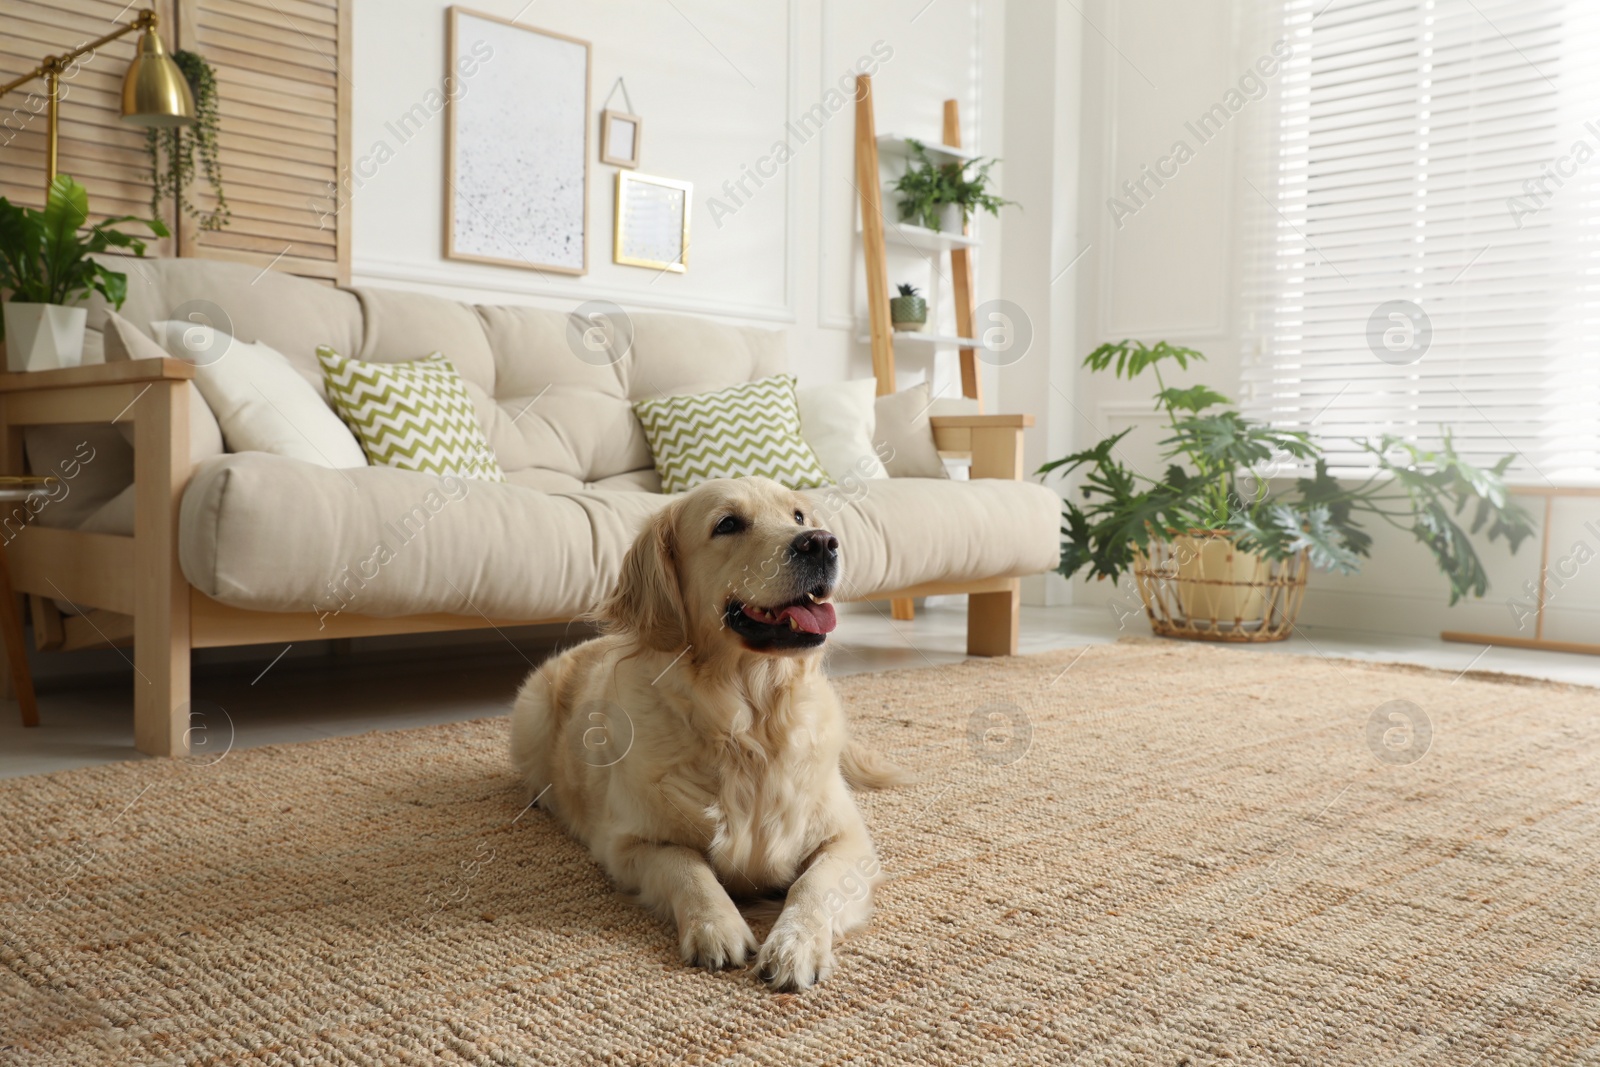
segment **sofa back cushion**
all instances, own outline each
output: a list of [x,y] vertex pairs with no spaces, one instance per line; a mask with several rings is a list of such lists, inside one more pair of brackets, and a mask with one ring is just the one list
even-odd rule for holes
[[[148,334],[152,322],[181,318],[194,324],[212,326],[248,343],[262,342],[284,355],[296,371],[323,394],[322,375],[315,354],[316,346],[326,344],[347,352],[360,347],[363,327],[361,309],[352,293],[295,276],[243,264],[196,258],[137,258],[107,256],[104,261],[127,276],[128,293],[120,315]],[[105,326],[106,304],[97,296],[90,303],[89,328],[98,332]]]
[[[219,309],[226,321],[213,323],[247,342],[260,341],[283,353],[298,372],[323,392],[323,382],[315,351],[320,344],[370,362],[405,363],[439,351],[452,362],[465,384],[491,447],[510,481],[550,490],[569,490],[593,483],[616,489],[658,491],[660,482],[632,402],[653,397],[705,392],[784,372],[787,365],[784,333],[671,313],[633,313],[615,330],[616,350],[600,355],[584,346],[586,324],[565,311],[517,305],[473,305],[417,292],[367,287],[343,290],[271,270],[205,259],[118,259],[117,267],[129,275],[129,297],[121,314],[142,329],[188,310]],[[103,301],[91,307],[90,327],[97,330],[104,321]]]
[[607,351],[604,341],[585,343],[587,324],[567,313],[538,308],[500,305],[477,308],[493,353],[497,375],[493,395],[498,412],[484,424],[491,444],[512,481],[548,488],[594,482],[621,489],[659,490],[652,454],[632,405],[638,399],[703,392],[782,372],[786,365],[784,338],[780,332],[734,326],[672,314],[633,314],[630,326],[612,332],[616,349]]

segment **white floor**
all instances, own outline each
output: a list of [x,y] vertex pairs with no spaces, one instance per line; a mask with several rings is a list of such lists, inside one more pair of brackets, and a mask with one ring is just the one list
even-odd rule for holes
[[[523,676],[558,644],[585,636],[552,628],[409,639],[411,648],[376,639],[338,650],[328,643],[226,650],[197,657],[192,718],[196,759],[220,758],[229,749],[403,728],[503,714]],[[142,757],[132,748],[131,693],[135,674],[117,651],[37,657],[41,727],[22,729],[14,706],[0,706],[0,777],[12,777]],[[1457,644],[1415,637],[1310,629],[1278,644],[1230,648],[1236,654],[1298,654],[1410,663],[1456,672],[1473,669],[1600,686],[1600,658]],[[924,608],[910,624],[890,620],[886,605],[857,605],[843,613],[828,664],[833,674],[939,665],[964,659],[965,609],[959,598]],[[1022,649],[1024,653],[1114,641],[1125,635],[1149,636],[1142,618],[1118,619],[1104,608],[1023,608]]]

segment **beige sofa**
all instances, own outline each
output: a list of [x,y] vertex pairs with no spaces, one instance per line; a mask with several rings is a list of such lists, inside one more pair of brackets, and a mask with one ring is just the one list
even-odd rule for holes
[[[191,648],[567,621],[589,609],[614,580],[634,532],[665,499],[631,401],[642,397],[703,391],[782,371],[787,365],[784,334],[670,314],[633,314],[633,345],[612,362],[575,356],[565,313],[522,306],[473,306],[415,293],[363,288],[344,291],[286,275],[204,260],[157,260],[131,271],[124,317],[142,326],[201,300],[221,309],[231,333],[278,348],[320,390],[314,347],[322,343],[367,360],[400,361],[444,351],[465,378],[508,485],[468,481],[459,493],[440,494],[437,479],[383,467],[333,470],[258,451],[191,457],[188,434],[192,368],[176,360],[142,360],[0,378],[1,459],[13,474],[25,469],[23,437],[35,468],[49,468],[46,446],[79,437],[94,440],[100,473],[132,468],[135,482],[120,493],[42,512],[7,546],[17,590],[66,603],[104,635],[130,634],[135,647],[135,744],[145,753],[185,752]],[[1022,416],[966,416],[934,420],[940,449],[972,456],[972,479],[879,479],[811,493],[844,546],[846,577],[840,599],[877,601],[939,593],[969,593],[969,651],[1009,655],[1017,649],[1017,578],[1056,566],[1059,498],[1021,477]]]

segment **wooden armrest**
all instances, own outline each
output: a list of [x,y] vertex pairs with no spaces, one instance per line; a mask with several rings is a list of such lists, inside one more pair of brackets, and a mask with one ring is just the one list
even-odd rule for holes
[[930,416],[930,423],[936,431],[942,429],[1013,428],[1019,429],[1032,427],[1035,423],[1035,415],[1020,413],[1013,414],[969,415]]
[[937,448],[942,453],[971,454],[970,477],[1021,480],[1023,476],[1023,431],[1036,423],[1032,414],[931,416],[930,420]]
[[187,362],[171,358],[133,360],[40,371],[0,373],[0,393],[13,393],[49,389],[191,379],[195,376],[196,368]]

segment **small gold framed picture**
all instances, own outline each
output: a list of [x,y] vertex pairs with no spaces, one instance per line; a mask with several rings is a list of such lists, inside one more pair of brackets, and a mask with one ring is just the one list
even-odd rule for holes
[[693,185],[689,182],[619,170],[616,183],[614,259],[615,263],[685,273],[690,230],[689,217]]
[[600,161],[606,164],[635,169],[640,162],[640,144],[642,132],[642,117],[624,112],[606,109],[602,113]]

